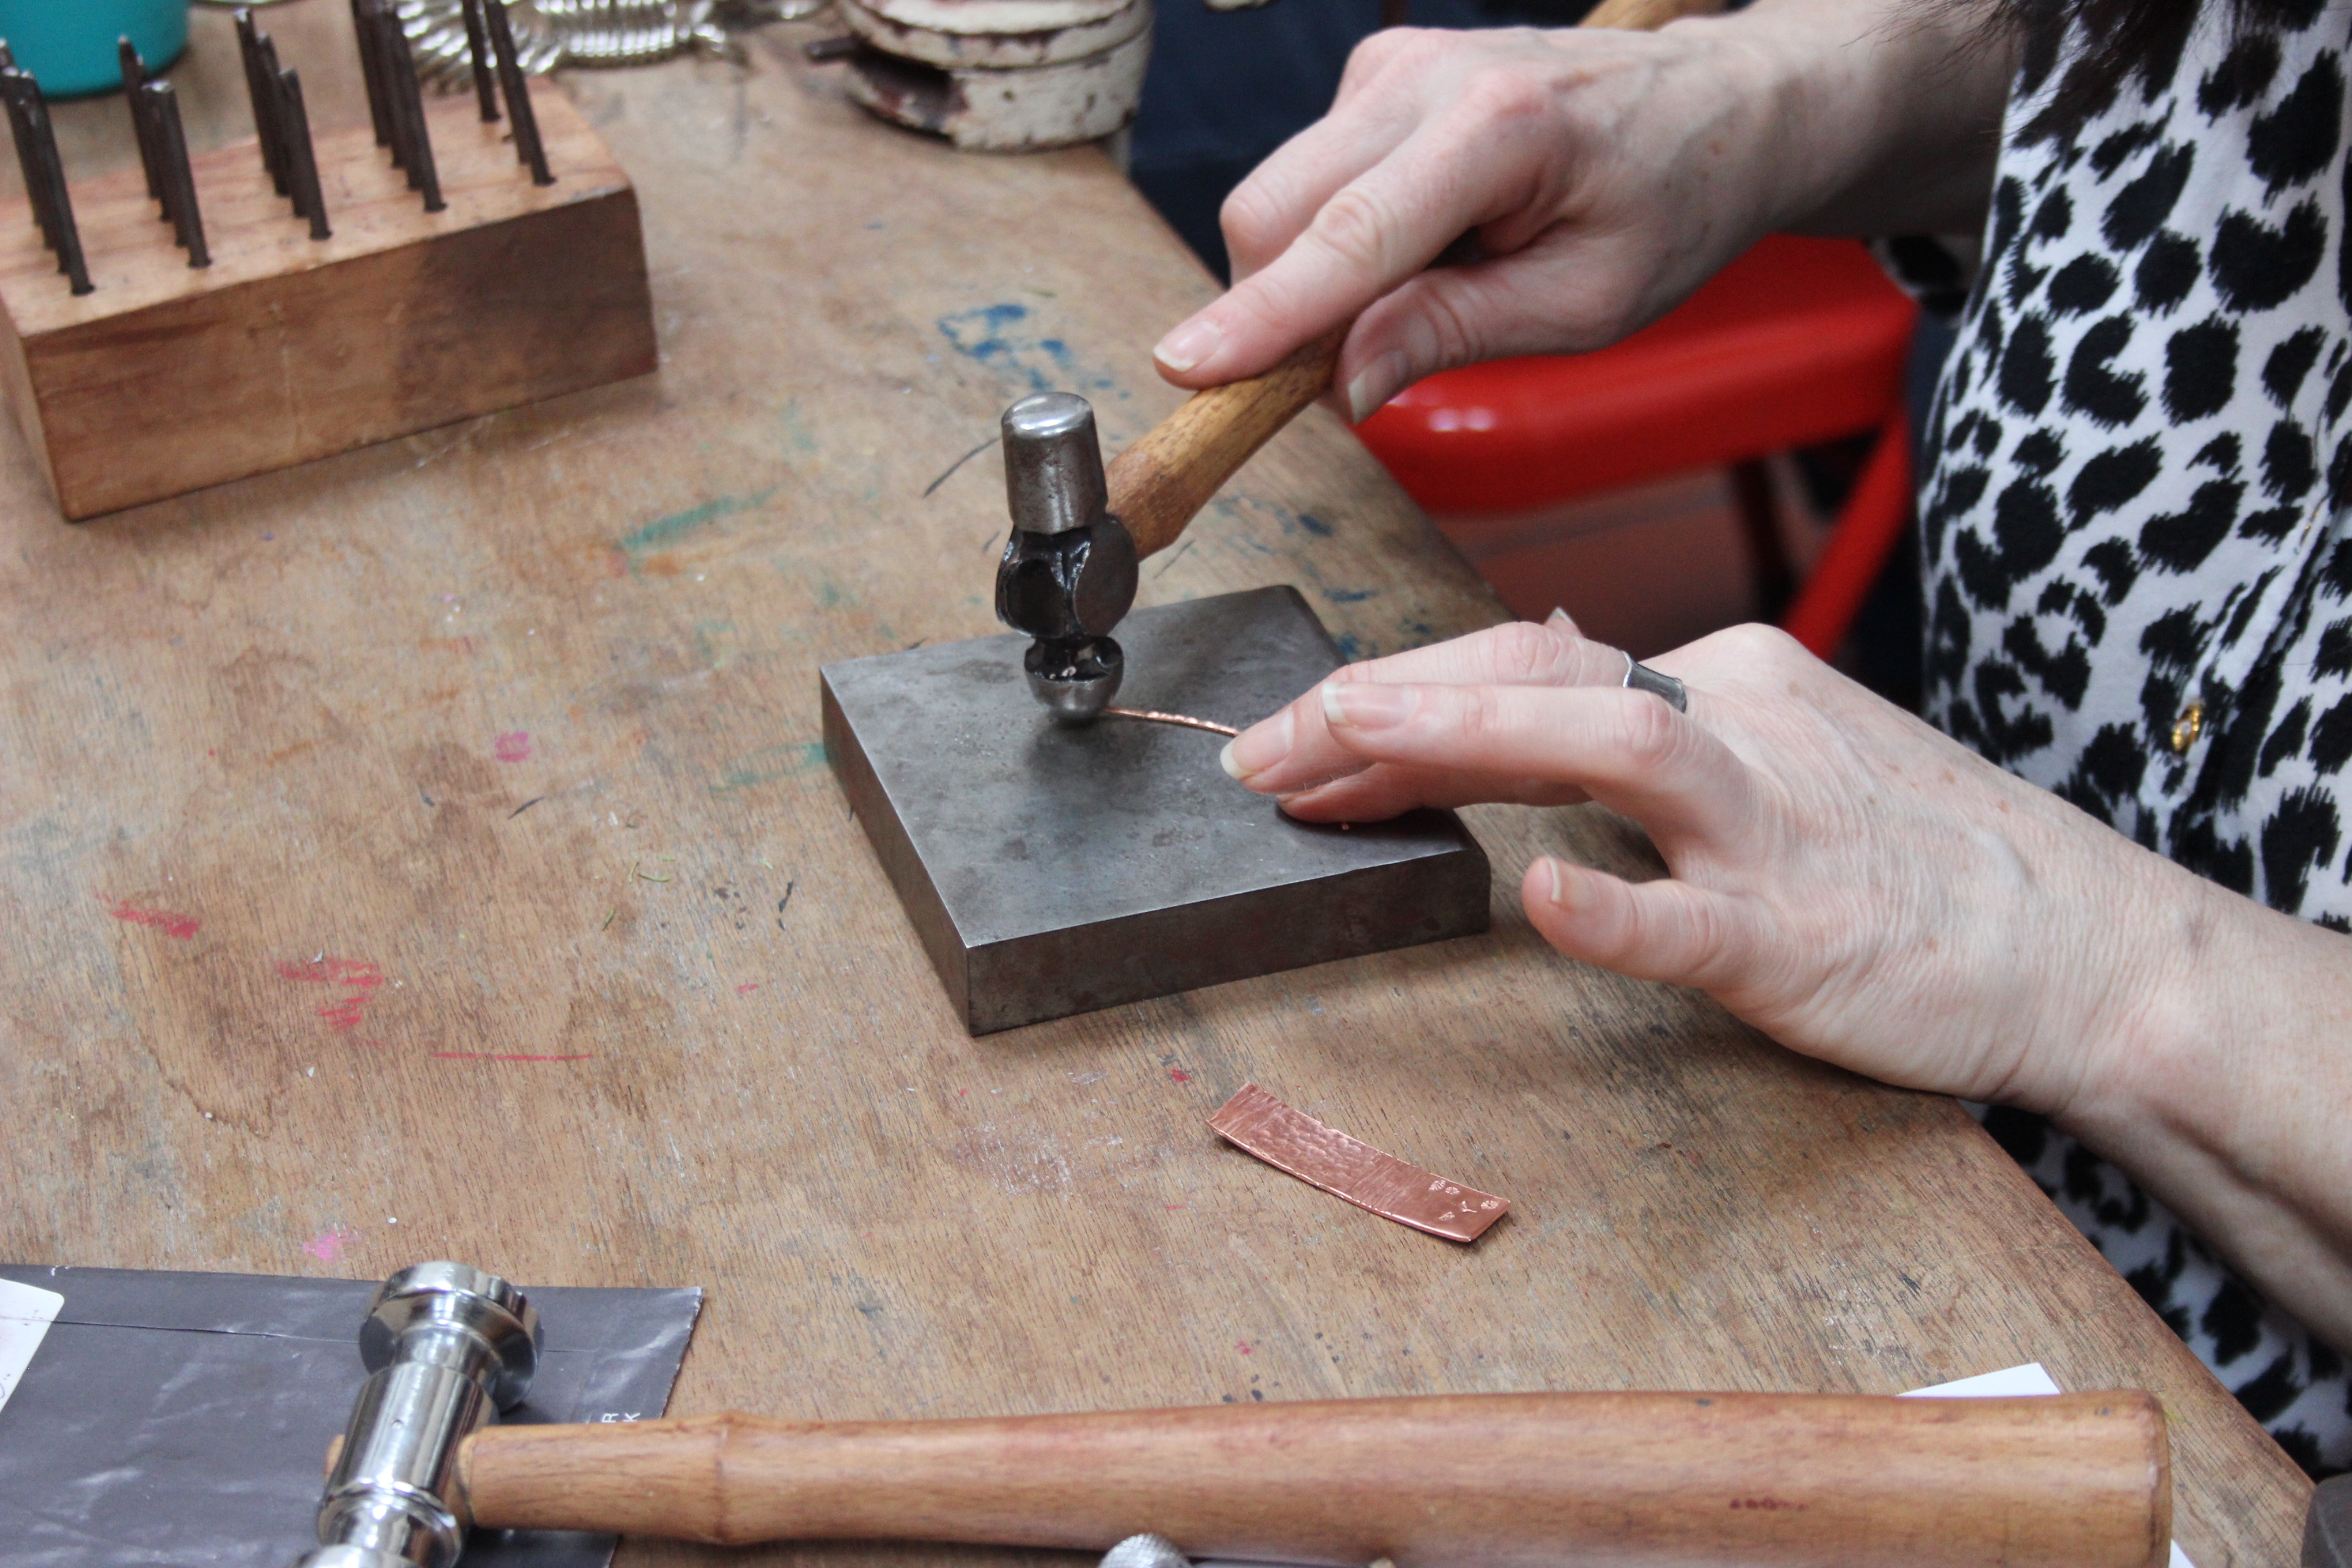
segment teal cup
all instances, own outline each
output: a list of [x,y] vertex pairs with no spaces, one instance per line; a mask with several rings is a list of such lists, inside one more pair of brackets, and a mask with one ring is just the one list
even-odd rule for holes
[[0,39],[5,40],[18,65],[37,78],[45,96],[60,97],[119,89],[121,84],[117,39],[128,36],[150,68],[159,68],[181,55],[187,42],[189,0],[0,0]]

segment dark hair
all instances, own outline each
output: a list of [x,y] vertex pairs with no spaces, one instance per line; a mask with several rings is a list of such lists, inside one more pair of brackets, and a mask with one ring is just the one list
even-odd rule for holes
[[2000,17],[2021,38],[2019,92],[2023,97],[2040,90],[2054,68],[2060,71],[2056,86],[2021,135],[2028,142],[2071,137],[2090,119],[2108,110],[2126,86],[2137,86],[2145,100],[2152,103],[2171,87],[2187,41],[2207,3],[2225,7],[2240,45],[2233,62],[2248,45],[2268,47],[2274,69],[2276,47],[2263,37],[2282,27],[2299,30],[2314,22],[2326,0],[1998,0]]

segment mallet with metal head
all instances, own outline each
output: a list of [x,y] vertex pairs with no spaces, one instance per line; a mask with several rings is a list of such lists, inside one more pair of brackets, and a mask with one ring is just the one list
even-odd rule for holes
[[524,1398],[536,1371],[542,1339],[536,1313],[522,1294],[501,1279],[463,1264],[442,1261],[419,1264],[392,1275],[375,1295],[358,1334],[362,1362],[369,1371],[345,1433],[333,1451],[316,1526],[320,1546],[300,1560],[302,1568],[448,1568],[459,1557],[469,1520],[457,1475],[459,1443]]
[[538,1321],[520,1291],[481,1270],[449,1262],[416,1265],[386,1281],[360,1331],[369,1378],[331,1465],[315,1550],[297,1568],[454,1568],[467,1528],[592,1531],[734,1544],[801,1540],[898,1540],[1101,1551],[1147,1531],[1192,1555],[1269,1563],[1475,1568],[1737,1563],[1757,1568],[1887,1563],[1931,1568],[2162,1568],[2171,1529],[2170,1458],[2161,1406],[2139,1391],[1989,1400],[1741,1394],[1551,1393],[1246,1404],[1195,1408],[904,1422],[772,1422],[733,1414],[620,1425],[491,1425],[526,1393],[538,1356]]
[[1343,329],[1309,344],[1262,375],[1201,392],[1105,468],[1091,407],[1075,393],[1047,392],[1015,402],[1003,416],[1003,434],[1012,531],[998,569],[995,608],[1002,622],[1035,638],[1024,662],[1031,691],[1064,723],[1085,723],[1099,716],[1121,686],[1124,658],[1111,632],[1134,603],[1139,561],[1172,544],[1194,515],[1244,461],[1328,386]]

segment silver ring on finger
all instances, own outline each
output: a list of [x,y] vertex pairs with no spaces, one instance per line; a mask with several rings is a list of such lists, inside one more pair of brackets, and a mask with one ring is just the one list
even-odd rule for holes
[[1622,684],[1624,689],[1647,692],[1660,698],[1679,712],[1688,712],[1686,688],[1680,679],[1656,671],[1634,659],[1628,652],[1625,656],[1626,667]]

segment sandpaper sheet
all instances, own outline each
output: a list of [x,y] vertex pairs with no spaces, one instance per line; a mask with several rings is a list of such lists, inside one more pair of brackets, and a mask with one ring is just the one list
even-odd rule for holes
[[[0,1278],[61,1293],[66,1300],[0,1415],[0,1568],[113,1568],[167,1563],[182,1568],[286,1568],[310,1545],[328,1441],[341,1431],[364,1377],[356,1332],[377,1281],[0,1265]],[[541,1314],[546,1346],[530,1398],[508,1422],[624,1422],[662,1415],[700,1306],[700,1289],[537,1289],[522,1286]],[[615,1544],[613,1536],[518,1531],[477,1533],[460,1568],[605,1568]]]

